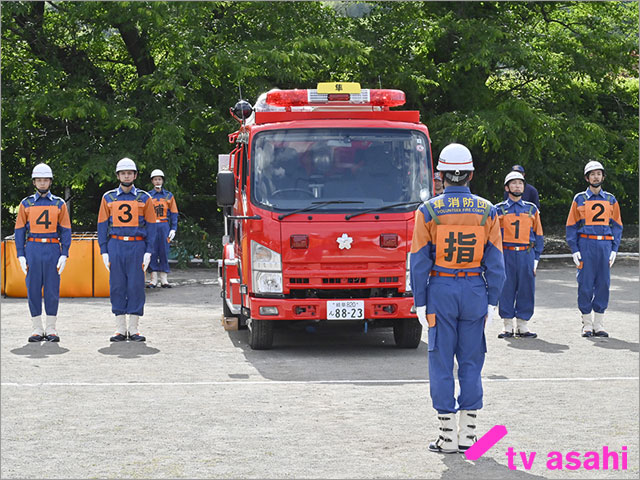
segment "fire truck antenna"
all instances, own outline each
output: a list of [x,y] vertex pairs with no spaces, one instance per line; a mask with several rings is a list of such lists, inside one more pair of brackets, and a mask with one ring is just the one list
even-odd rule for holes
[[381,81],[381,77],[382,76],[378,75],[379,84],[379,88],[382,89]]

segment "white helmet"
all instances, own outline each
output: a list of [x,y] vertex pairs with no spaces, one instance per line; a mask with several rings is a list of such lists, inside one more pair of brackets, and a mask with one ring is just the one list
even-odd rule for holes
[[53,173],[51,168],[47,164],[41,163],[34,167],[32,174],[32,179],[39,178],[48,178],[53,179]]
[[158,169],[155,169],[151,172],[150,177],[151,178],[158,176],[163,177],[165,176],[162,170]]
[[525,180],[523,175],[518,171],[512,171],[507,174],[504,180],[504,185],[508,185],[508,183],[512,180],[519,179],[523,181],[524,182]]
[[440,153],[437,169],[442,172],[453,171],[474,171],[473,161],[471,153],[467,147],[463,145],[455,143],[453,143],[446,146]]
[[125,157],[120,160],[117,164],[116,169],[116,173],[120,172],[121,171],[136,171],[137,173],[137,168],[135,162],[129,158]]
[[596,161],[590,161],[585,165],[584,169],[584,173],[585,177],[589,172],[596,170],[601,170],[604,174],[605,170],[603,166],[600,162]]

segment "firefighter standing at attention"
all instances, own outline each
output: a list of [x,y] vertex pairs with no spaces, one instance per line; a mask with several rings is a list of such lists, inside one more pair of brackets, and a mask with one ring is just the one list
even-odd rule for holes
[[[474,170],[471,152],[463,145],[452,143],[441,151],[437,168],[444,177],[445,190],[443,194],[427,201],[417,210],[410,257],[411,281],[418,318],[423,326],[428,325],[428,356],[431,399],[440,423],[440,433],[437,439],[429,445],[429,450],[442,453],[453,453],[467,450],[476,440],[475,433],[477,410],[483,407],[481,375],[486,349],[484,327],[493,317],[505,276],[500,229],[495,207],[488,201],[471,193],[468,186]],[[458,362],[459,397],[455,398],[454,357]],[[460,411],[460,426],[456,425],[456,411]]]
[[[543,232],[538,209],[534,203],[521,200],[526,185],[524,177],[519,171],[512,171],[505,176],[504,184],[509,194],[508,199],[496,205],[501,227],[506,278],[499,301],[499,314],[504,324],[504,330],[497,338],[509,338],[515,336],[525,338],[534,338],[538,336],[529,330],[528,323],[533,315],[535,299],[535,278],[537,267],[544,245]],[[514,330],[514,318],[516,325]]]
[[[33,330],[28,342],[38,342],[45,340],[52,342],[59,342],[60,338],[56,329],[57,314],[59,303],[60,277],[65,267],[71,243],[71,226],[66,204],[63,199],[52,194],[50,190],[53,179],[53,172],[48,165],[42,163],[35,166],[32,172],[32,181],[37,191],[34,195],[24,198],[20,203],[15,226],[15,242],[19,264],[26,276],[27,295]],[[41,315],[42,311],[43,291],[46,316],[46,326],[43,330]]]
[[178,214],[177,206],[174,195],[170,192],[163,188],[164,180],[164,175],[163,171],[159,169],[155,169],[151,173],[150,177],[153,184],[154,188],[148,192],[152,199],[156,215],[157,232],[149,267],[150,275],[150,281],[147,287],[156,288],[158,280],[158,273],[160,278],[161,287],[166,288],[172,288],[167,279],[167,275],[170,271],[168,259],[170,243],[174,238],[177,230]]
[[[145,294],[145,272],[149,264],[156,233],[156,217],[151,198],[147,192],[138,189],[132,184],[137,177],[137,168],[135,162],[128,158],[123,158],[116,165],[116,175],[120,183],[118,188],[107,192],[103,195],[98,218],[98,241],[105,266],[110,272],[110,298],[113,312],[116,316],[116,331],[110,339],[113,343],[128,340],[140,342],[147,339],[139,333],[139,317],[144,314]],[[129,317],[128,327],[126,319],[127,313]]]
[[590,161],[585,165],[584,176],[589,186],[585,192],[578,193],[574,197],[566,223],[566,239],[571,249],[574,262],[578,269],[577,275],[578,289],[578,306],[582,316],[582,337],[594,336],[608,337],[608,333],[604,330],[604,313],[608,305],[610,282],[610,269],[613,265],[620,244],[623,228],[619,205],[615,197],[601,188],[606,174],[603,165],[596,161]]

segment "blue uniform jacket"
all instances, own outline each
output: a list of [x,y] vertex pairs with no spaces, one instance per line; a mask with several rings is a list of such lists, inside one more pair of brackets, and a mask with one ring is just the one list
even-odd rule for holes
[[66,204],[63,199],[48,192],[43,198],[39,193],[24,198],[20,203],[15,229],[15,240],[17,256],[25,256],[25,243],[28,238],[55,238],[59,240],[61,247],[61,255],[68,256],[71,243],[71,226]]
[[573,254],[579,251],[578,244],[578,234],[597,235],[609,235],[613,236],[612,251],[618,251],[623,229],[619,205],[613,194],[607,192],[601,189],[599,193],[595,195],[589,187],[585,192],[578,193],[574,197],[566,223],[566,240]]
[[[427,306],[427,287],[432,269],[448,273],[455,273],[463,271],[483,273],[487,286],[488,301],[492,306],[497,304],[505,278],[505,271],[500,228],[495,207],[488,201],[471,193],[468,187],[459,187],[447,186],[443,194],[429,200],[417,209],[410,257],[411,283],[415,306]],[[480,245],[476,241],[481,235],[483,239]],[[433,218],[429,208],[435,213],[437,220]]]
[[133,186],[130,192],[126,193],[119,187],[104,194],[101,203],[98,220],[98,238],[101,254],[108,253],[107,243],[110,235],[134,237],[143,237],[145,241],[145,252],[152,253],[156,232],[156,217],[151,198],[148,193]]
[[154,188],[148,192],[152,199],[156,213],[157,222],[168,222],[171,230],[177,231],[178,213],[175,197],[172,193],[165,189],[158,191]]
[[[544,247],[544,240],[539,211],[535,204],[525,201],[521,199],[514,203],[510,198],[496,205],[498,215],[501,220],[501,227],[503,242],[503,246],[514,246],[531,245],[535,253],[535,259],[539,260]],[[513,229],[513,224],[503,225],[502,219],[508,215],[511,218],[519,216],[527,217],[531,224],[529,231],[528,237],[517,230],[519,225]],[[507,231],[505,233],[505,226]],[[523,240],[517,241],[521,238]]]

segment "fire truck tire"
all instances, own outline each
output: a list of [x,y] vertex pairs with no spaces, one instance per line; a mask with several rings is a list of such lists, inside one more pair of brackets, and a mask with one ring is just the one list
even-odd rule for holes
[[394,324],[393,329],[396,346],[400,348],[413,349],[417,348],[420,344],[422,332],[422,327],[418,320],[413,318],[397,320]]
[[273,343],[274,327],[274,320],[258,320],[252,319],[251,322],[249,332],[249,341],[250,347],[254,350],[266,350],[271,348]]

